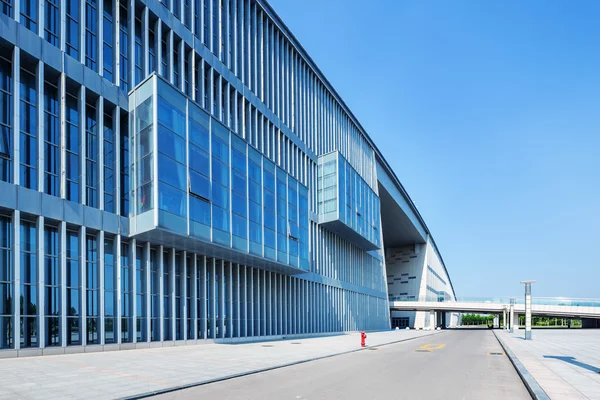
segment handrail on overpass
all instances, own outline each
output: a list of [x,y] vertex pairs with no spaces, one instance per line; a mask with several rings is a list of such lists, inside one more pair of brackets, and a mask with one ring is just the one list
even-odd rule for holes
[[[448,303],[460,302],[461,303],[492,303],[509,304],[511,299],[515,299],[515,304],[524,304],[524,300],[523,296],[515,297],[458,297],[455,299],[446,299],[442,300],[429,296],[390,296],[388,301],[407,302]],[[563,297],[534,297],[531,304],[540,305],[566,306],[577,307],[600,307],[600,299],[567,298]]]

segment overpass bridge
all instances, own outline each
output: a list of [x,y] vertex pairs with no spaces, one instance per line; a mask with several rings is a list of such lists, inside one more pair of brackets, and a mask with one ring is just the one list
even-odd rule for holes
[[[434,317],[430,319],[430,324],[435,325],[435,314],[449,312],[493,314],[502,315],[507,319],[507,313],[510,309],[510,298],[458,298],[454,300],[439,301],[429,298],[421,298],[417,299],[399,296],[389,298],[390,311],[429,311]],[[532,299],[532,315],[568,318],[581,318],[583,327],[589,327],[600,328],[600,300],[592,299],[547,298],[540,297]],[[516,299],[514,306],[514,318],[513,325],[518,327],[518,316],[525,314],[524,299]]]

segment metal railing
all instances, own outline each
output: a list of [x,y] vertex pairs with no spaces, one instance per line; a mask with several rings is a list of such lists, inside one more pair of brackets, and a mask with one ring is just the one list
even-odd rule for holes
[[[389,296],[389,301],[410,302],[430,302],[434,303],[439,302],[453,302],[476,303],[484,303],[509,304],[511,297],[457,297],[456,299],[440,299],[429,296]],[[600,307],[600,299],[567,298],[563,297],[532,297],[532,304],[541,305],[569,306],[584,307]],[[515,300],[515,304],[524,304],[524,296],[517,297],[513,297]]]

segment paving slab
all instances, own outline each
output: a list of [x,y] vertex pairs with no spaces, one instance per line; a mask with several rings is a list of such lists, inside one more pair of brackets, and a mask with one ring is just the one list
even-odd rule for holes
[[[46,399],[51,397],[77,399],[108,399],[121,398],[228,377],[334,355],[360,349],[360,333],[350,333],[334,336],[239,344],[217,344],[213,343],[181,346],[127,350],[112,352],[96,352],[7,359],[0,359],[0,399]],[[398,330],[368,333],[367,345],[375,346],[432,335],[442,335],[443,331]]]
[[559,329],[555,330],[532,330],[533,340],[524,340],[524,331],[520,330],[512,334],[504,330],[497,335],[527,370],[547,395],[552,399],[589,399],[600,400],[600,331],[596,330],[572,329]]

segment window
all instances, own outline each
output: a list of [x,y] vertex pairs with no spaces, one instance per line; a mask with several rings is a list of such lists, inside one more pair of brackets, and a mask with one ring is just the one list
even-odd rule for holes
[[173,54],[173,85],[179,89],[181,85],[180,76],[180,50],[179,52],[181,42],[174,41],[173,50],[172,48]]
[[67,5],[66,14],[67,19],[66,24],[66,53],[76,59],[79,59],[79,0],[66,0],[66,7]]
[[153,156],[152,147],[153,149],[154,132],[152,116],[153,114],[153,101],[151,96],[136,108],[136,137],[137,149],[136,153],[137,175],[136,188],[137,206],[136,213],[140,214],[153,209],[153,195],[152,191],[154,171]]
[[46,80],[44,89],[45,103],[45,118],[44,131],[45,139],[44,143],[45,147],[45,165],[44,188],[45,193],[55,196],[60,196],[60,120],[59,115],[60,111],[59,94],[58,87]]
[[59,42],[60,32],[60,0],[46,0],[45,5],[45,39],[50,43],[57,47],[60,46],[60,40]]
[[38,298],[37,281],[38,283],[37,258],[36,254],[37,248],[37,230],[34,222],[22,221],[20,229],[21,243],[20,266],[21,278],[21,317],[20,321],[21,331],[20,343],[22,348],[39,346],[38,329]]
[[66,159],[66,199],[76,202],[79,201],[79,116],[78,100],[76,96],[67,92],[66,101],[66,142],[65,147],[66,151],[65,155]]
[[169,59],[167,50],[168,48],[167,44],[168,38],[168,32],[165,27],[162,32],[161,45],[161,67],[160,74],[168,80],[170,80],[169,73],[169,65],[168,63]]
[[[115,213],[115,153],[116,151],[115,146],[114,123],[111,113],[104,113],[104,146],[103,150],[104,154],[104,210],[108,212]],[[105,112],[108,111],[105,106]]]
[[97,123],[96,109],[95,104],[93,105],[88,103],[86,109],[86,204],[91,207],[98,208],[98,195],[97,191],[98,181],[98,150]]
[[150,268],[151,270],[150,275],[151,283],[150,281],[151,299],[151,325],[150,329],[151,335],[151,341],[160,341],[160,271],[155,248],[150,250]]
[[114,82],[114,41],[112,8],[113,4],[112,0],[104,0],[103,5],[103,77],[112,82]]
[[59,260],[60,248],[59,232],[56,227],[46,226],[44,234],[45,240],[45,258],[44,262],[45,268],[45,316],[46,314],[45,343],[46,346],[61,346],[60,322],[61,306],[61,293],[60,258]]
[[120,38],[119,54],[120,56],[120,87],[126,94],[129,90],[129,82],[128,75],[129,71],[128,62],[128,30],[127,26],[128,16],[127,11],[126,2],[119,2],[120,4],[119,30]]
[[144,251],[143,247],[138,246],[136,250],[135,278],[136,280],[136,314],[137,318],[136,325],[137,342],[143,342],[147,340],[147,324],[146,301],[146,274],[143,259]]
[[142,23],[140,17],[140,13],[137,13],[135,20],[135,46],[134,50],[135,52],[134,56],[135,64],[135,77],[134,84],[137,85],[144,77],[143,71],[144,61],[144,55],[142,35]]
[[36,79],[35,75],[25,69],[21,69],[21,82],[20,93],[21,97],[20,108],[20,127],[21,131],[20,140],[20,177],[21,185],[37,191],[37,130],[38,126],[37,121],[37,100]]
[[[248,224],[247,219],[248,214],[247,185],[247,155],[246,143],[234,135],[231,136],[232,146],[231,152],[232,164],[232,213],[232,232],[235,237],[240,239],[244,239],[244,241],[237,240],[238,244],[237,247],[243,250],[246,250],[245,240],[248,236],[247,229]],[[233,244],[236,246],[236,239]]]
[[12,18],[12,0],[0,0],[0,12]]
[[120,211],[122,216],[129,216],[130,178],[129,180],[130,160],[130,146],[128,122],[126,114],[122,114],[120,124],[120,161],[121,165],[120,165],[121,209]]
[[20,0],[21,11],[21,24],[37,34],[37,22],[38,2],[35,0]]
[[98,13],[96,0],[87,0],[86,3],[86,41],[85,45],[86,55],[85,65],[91,69],[97,72],[98,48],[98,40],[97,36],[98,32]]
[[12,148],[13,144],[12,133],[13,104],[12,95],[13,90],[12,69],[11,63],[0,56],[0,147],[0,181],[12,182]]
[[181,281],[182,277],[181,268],[182,270],[181,262],[181,258],[180,254],[175,254],[174,277],[174,281],[175,285],[174,289],[175,299],[174,297],[175,305],[175,340],[182,340],[182,311],[181,296],[182,288]]
[[13,336],[14,320],[14,309],[12,301],[14,289],[14,264],[12,260],[12,231],[13,229],[10,217],[0,215],[0,292],[2,295],[0,297],[0,349],[13,348],[14,346]]
[[104,309],[105,321],[104,325],[105,333],[104,331],[105,344],[117,343],[117,334],[116,307],[117,293],[115,264],[114,241],[112,238],[105,238],[104,247]]
[[74,231],[67,231],[67,251],[66,286],[67,326],[67,330],[66,334],[67,340],[67,345],[81,345],[80,328],[81,304],[80,291],[80,285],[79,242],[78,233]]
[[130,261],[129,246],[127,242],[121,242],[121,292],[122,297],[121,308],[121,341],[125,343],[133,341],[132,321],[132,281]]
[[163,328],[164,340],[172,340],[171,309],[172,311],[171,302],[172,297],[171,294],[171,271],[169,267],[171,258],[169,252],[164,251],[163,256],[163,321],[164,325]]
[[99,284],[98,255],[97,248],[98,245],[96,237],[92,235],[87,235],[86,244],[87,257],[86,258],[86,308],[87,344],[100,344],[100,339]]
[[[156,62],[157,62],[156,53],[156,39],[154,31],[152,28],[149,28],[148,37],[148,42],[149,55],[148,53],[149,61],[149,75],[153,72],[157,71],[157,67]],[[153,26],[153,24],[149,25]]]
[[[220,0],[212,0],[212,52],[219,57],[219,52],[220,48],[219,43],[219,35],[220,25],[219,20],[220,4]],[[206,2],[211,0],[205,0]]]

